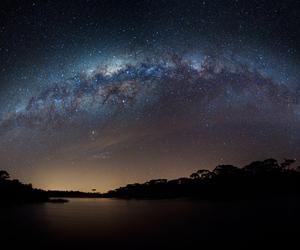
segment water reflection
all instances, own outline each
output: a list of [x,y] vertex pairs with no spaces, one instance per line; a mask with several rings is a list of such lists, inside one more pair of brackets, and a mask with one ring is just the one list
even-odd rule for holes
[[66,246],[74,248],[99,245],[104,246],[118,246],[124,248],[154,248],[166,246],[187,246],[201,242],[229,242],[257,240],[291,239],[297,236],[297,226],[300,221],[298,212],[300,207],[298,201],[294,199],[248,202],[205,202],[185,200],[144,200],[138,201],[132,200],[96,199],[70,199],[70,203],[60,204],[47,203],[43,204],[34,204],[18,206],[2,207],[0,219],[2,232],[2,240],[11,244],[20,243],[24,244],[28,243],[51,248],[59,246]]

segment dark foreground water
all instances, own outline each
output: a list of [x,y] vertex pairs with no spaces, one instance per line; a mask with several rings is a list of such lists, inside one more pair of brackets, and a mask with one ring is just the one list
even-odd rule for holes
[[7,206],[1,206],[0,222],[1,226],[1,244],[9,245],[36,246],[41,249],[50,248],[55,249],[75,248],[88,249],[92,246],[96,249],[132,248],[137,249],[163,249],[171,247],[179,247],[183,249],[195,249],[191,246],[199,246],[205,243],[222,243],[253,242],[261,240],[272,243],[281,242],[290,242],[300,239],[300,202],[293,198],[236,202],[209,202],[185,200],[151,200],[147,201],[103,199],[69,199],[70,203],[60,204],[54,204],[50,203]]

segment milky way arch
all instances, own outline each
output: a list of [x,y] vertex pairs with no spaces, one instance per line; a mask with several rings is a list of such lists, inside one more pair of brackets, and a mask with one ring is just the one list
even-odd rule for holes
[[[228,160],[240,162],[267,156],[296,156],[299,152],[300,140],[299,125],[299,89],[289,84],[280,83],[275,78],[232,58],[207,56],[202,56],[195,60],[191,57],[172,54],[166,56],[137,60],[130,62],[103,64],[59,82],[45,85],[40,91],[29,97],[23,97],[22,102],[3,114],[0,121],[1,145],[1,160],[11,165],[22,164],[30,166],[54,157],[56,165],[63,164],[67,161],[85,165],[90,164],[99,168],[107,169],[110,164],[124,165],[127,170],[135,158],[137,164],[149,164],[149,170],[165,168],[161,164],[181,164],[178,168],[186,171],[201,163],[208,165]],[[171,159],[177,163],[165,163]],[[160,163],[158,158],[165,162]],[[18,155],[17,159],[12,155]]]

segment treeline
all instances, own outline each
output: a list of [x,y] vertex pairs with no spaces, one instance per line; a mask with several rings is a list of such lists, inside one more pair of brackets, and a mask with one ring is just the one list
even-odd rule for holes
[[10,176],[9,175],[6,171],[2,170],[0,170],[0,203],[5,203],[16,202],[20,203],[25,202],[45,202],[49,200],[49,198],[46,192],[42,190],[38,189],[34,189],[31,184],[24,184],[19,181],[20,180],[13,179],[15,180],[10,180]]
[[233,199],[256,198],[277,195],[300,195],[300,168],[292,166],[295,160],[291,159],[286,159],[280,163],[276,160],[271,158],[263,161],[255,161],[241,168],[231,165],[219,165],[212,171],[204,169],[199,170],[191,174],[189,178],[181,178],[172,180],[162,179],[151,180],[143,184],[135,183],[108,192],[102,197],[127,198],[125,199],[136,198],[154,199],[161,198],[192,197],[203,199]]
[[46,191],[33,188],[31,184],[24,184],[17,180],[10,180],[9,175],[6,171],[0,169],[0,203],[3,202],[64,202],[67,200],[59,199],[54,200],[50,198],[69,198],[73,197],[82,198],[98,198],[102,197],[113,198],[124,198],[128,199],[132,198],[143,199],[175,198],[180,197],[192,197],[202,199],[241,199],[254,197],[263,197],[275,195],[295,195],[300,196],[300,167],[293,167],[294,159],[286,159],[280,163],[276,160],[271,158],[263,161],[255,161],[241,168],[231,165],[218,165],[213,171],[202,169],[191,174],[189,178],[185,177],[172,180],[162,179],[151,180],[142,184],[137,183],[128,185],[108,192],[104,194],[94,192],[88,193],[77,191]]
[[102,195],[98,193],[88,193],[77,191],[53,191],[51,190],[47,191],[33,188],[31,184],[22,184],[18,179],[11,180],[9,175],[7,171],[0,170],[0,204],[11,203],[16,203],[39,202],[48,202],[63,203],[68,201],[60,198],[98,198]]
[[52,190],[48,190],[47,193],[49,197],[54,197],[59,198],[57,197],[64,198],[100,198],[101,196],[101,194],[100,193],[92,192],[88,192],[72,191],[68,191]]

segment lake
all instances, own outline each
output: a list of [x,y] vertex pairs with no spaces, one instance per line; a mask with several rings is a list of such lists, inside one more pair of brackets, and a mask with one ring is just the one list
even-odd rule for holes
[[133,200],[72,198],[68,203],[62,204],[51,203],[19,205],[1,207],[0,221],[1,225],[1,243],[18,244],[53,248],[57,246],[75,248],[94,246],[145,249],[155,248],[159,249],[172,246],[189,246],[211,242],[235,242],[240,241],[247,242],[261,240],[273,242],[277,240],[283,240],[289,242],[298,237],[300,217],[299,213],[300,203],[296,198],[290,198],[254,201],[224,202],[212,202],[196,201],[185,199],[161,200]]

